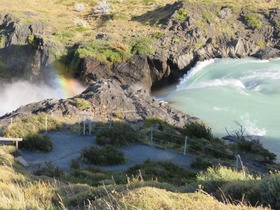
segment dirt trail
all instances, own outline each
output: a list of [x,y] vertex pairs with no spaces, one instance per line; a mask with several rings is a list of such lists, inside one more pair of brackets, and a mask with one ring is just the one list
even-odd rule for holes
[[[20,155],[31,165],[42,164],[46,161],[50,161],[67,172],[72,159],[78,159],[80,155],[80,151],[84,148],[96,143],[95,142],[95,136],[83,136],[75,134],[64,133],[60,132],[52,132],[48,134],[53,142],[53,150],[48,153],[40,152],[36,151],[32,152],[25,150],[20,151]],[[194,158],[191,156],[182,156],[184,155],[173,151],[165,150],[145,145],[138,144],[120,148],[119,150],[123,152],[125,157],[130,161],[124,164],[116,166],[107,166],[99,167],[108,170],[125,170],[134,165],[142,162],[148,159],[153,160],[159,160],[170,161],[180,166],[185,168],[189,166],[193,162]]]

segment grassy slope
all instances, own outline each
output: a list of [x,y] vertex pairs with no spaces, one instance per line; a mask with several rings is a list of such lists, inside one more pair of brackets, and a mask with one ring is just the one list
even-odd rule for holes
[[[70,207],[80,208],[95,209],[110,209],[119,207],[122,209],[226,209],[255,209],[253,208],[239,205],[237,206],[229,204],[222,204],[212,197],[202,192],[192,193],[175,193],[153,187],[148,182],[138,181],[129,185],[121,185],[109,186],[105,188],[103,186],[97,187],[92,187],[85,184],[72,184],[41,176],[40,178],[29,173],[21,166],[17,162],[10,153],[15,151],[13,146],[0,146],[0,209],[52,209],[57,208],[62,209],[66,209]],[[94,202],[87,200],[99,197],[103,196]],[[161,184],[153,184],[155,186]],[[259,209],[264,209],[260,207]]]

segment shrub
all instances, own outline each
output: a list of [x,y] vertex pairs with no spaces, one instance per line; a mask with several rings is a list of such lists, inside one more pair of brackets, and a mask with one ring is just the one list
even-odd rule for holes
[[236,200],[240,201],[244,200],[248,202],[253,206],[254,206],[258,205],[261,200],[259,188],[259,181],[257,180],[249,180],[247,181],[232,181],[225,184],[221,186],[219,192],[217,192],[218,194],[222,193],[221,197],[225,197],[231,201],[236,201]]
[[21,147],[32,150],[38,150],[46,152],[50,152],[52,150],[53,146],[53,144],[49,137],[45,135],[37,134],[29,134],[31,135],[26,136],[20,144]]
[[140,38],[133,39],[131,42],[131,52],[132,54],[143,55],[147,54],[148,55],[153,55],[155,52],[155,50],[152,45],[153,45],[154,41],[152,38],[148,37],[138,37]]
[[166,34],[163,32],[155,32],[154,35],[153,33],[151,37],[157,39],[158,39],[164,36]]
[[211,128],[205,126],[205,124],[201,122],[193,122],[186,124],[184,128],[185,129],[185,133],[188,137],[192,138],[194,137],[199,138],[212,139],[213,137],[212,133]]
[[45,162],[45,165],[39,165],[38,169],[35,171],[34,172],[35,175],[45,175],[51,177],[59,178],[63,178],[65,175],[63,170],[56,166],[50,161],[49,162]]
[[200,181],[225,181],[227,182],[237,180],[254,180],[254,178],[253,176],[249,174],[245,177],[244,176],[243,172],[241,172],[234,170],[234,169],[222,166],[218,166],[220,167],[214,167],[216,168],[209,167],[206,172],[202,172],[197,175],[197,180]]
[[77,105],[78,109],[82,111],[82,110],[86,110],[86,109],[90,108],[90,103],[86,100],[82,98],[75,98],[74,100]]
[[185,21],[187,16],[188,12],[186,9],[182,8],[180,8],[175,15],[174,18],[179,21]]
[[260,140],[252,140],[250,141],[246,140],[243,138],[237,142],[237,150],[241,152],[250,153],[254,154],[255,155],[260,155],[263,159],[263,161],[269,163],[273,163],[276,159],[277,158],[276,154],[275,154],[264,148],[262,144],[258,141]]
[[254,29],[260,29],[262,26],[262,20],[261,22],[259,14],[253,13],[251,13],[245,16],[245,20],[248,26],[249,26]]
[[263,41],[256,41],[256,45],[260,47],[262,49],[264,49],[266,47],[266,43]]
[[125,161],[123,153],[120,152],[115,149],[114,147],[108,145],[106,146],[101,148],[97,146],[92,146],[88,148],[83,149],[81,152],[81,158],[83,161],[91,163],[97,165],[115,165],[123,163]]
[[215,138],[208,140],[204,138],[191,138],[189,139],[188,140],[188,150],[193,153],[200,153],[217,158],[228,159],[234,159],[233,152],[229,150],[228,149],[227,145],[225,145],[224,141],[221,140],[217,138]]
[[140,173],[138,172],[141,171],[141,174],[144,180],[147,180],[156,179],[160,182],[165,182],[173,184],[180,186],[185,184],[191,180],[195,178],[195,174],[184,169],[173,163],[164,161],[157,161],[147,160],[141,164],[138,164],[133,167],[130,168],[126,171],[129,176],[136,176]]
[[273,208],[271,209],[280,209],[280,190],[279,192],[280,186],[280,174],[272,174],[268,176],[267,176],[261,180],[261,182],[259,186],[259,190],[261,198],[261,203],[265,205],[269,205]]
[[96,138],[96,143],[100,145],[114,145],[118,146],[127,145],[138,141],[138,136],[136,131],[128,124],[123,123],[115,122],[110,130],[108,127],[104,128],[103,128],[97,133]]
[[126,60],[130,55],[130,51],[129,47],[124,44],[120,44],[120,42],[113,40],[96,40],[92,41],[88,41],[81,43],[75,53],[75,58],[72,62],[73,69],[76,69],[80,58],[87,57],[87,56],[94,57],[101,62],[118,62]]
[[28,135],[32,135],[41,131],[45,131],[46,127],[45,122],[47,116],[48,120],[48,130],[59,130],[61,127],[61,123],[54,118],[53,117],[42,114],[40,115],[32,115],[28,117],[21,119],[17,119],[12,125],[5,128],[3,132],[3,135],[7,137],[13,137],[24,138],[28,136]]
[[199,157],[193,162],[192,161],[191,167],[193,168],[202,169],[206,169],[212,165],[210,162]]

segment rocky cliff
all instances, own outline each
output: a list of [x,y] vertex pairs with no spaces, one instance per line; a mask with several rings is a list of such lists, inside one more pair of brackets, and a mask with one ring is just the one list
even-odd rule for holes
[[[15,111],[0,117],[0,125],[7,125],[11,119],[23,118],[32,114],[36,114],[45,113],[49,115],[52,115],[66,119],[74,119],[78,120],[79,112],[83,117],[82,113],[87,112],[92,113],[97,121],[108,120],[111,115],[118,120],[123,120],[132,123],[138,123],[148,117],[152,117],[159,118],[175,126],[182,127],[188,122],[196,119],[184,114],[180,113],[169,106],[165,103],[151,97],[148,90],[143,89],[141,85],[135,84],[126,86],[114,79],[108,79],[106,80],[99,80],[90,85],[84,92],[77,96],[72,98],[60,100],[50,99],[20,107]],[[86,107],[79,106],[79,100],[86,101]]]

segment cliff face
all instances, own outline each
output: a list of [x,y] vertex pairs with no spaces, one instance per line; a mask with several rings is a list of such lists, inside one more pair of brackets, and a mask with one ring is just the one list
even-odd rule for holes
[[42,80],[46,75],[47,68],[53,59],[53,56],[49,52],[51,45],[48,41],[43,39],[42,37],[45,33],[47,27],[41,22],[35,22],[31,24],[21,24],[18,19],[9,14],[1,14],[0,19],[0,76],[3,80],[8,82],[14,79],[24,79],[29,81],[33,81]]
[[[224,58],[228,57],[235,58],[240,58],[248,56],[254,56],[263,59],[267,59],[280,56],[280,10],[275,8],[266,10],[249,10],[234,11],[230,7],[218,5],[201,5],[194,3],[187,3],[178,2],[155,10],[133,19],[143,23],[155,23],[161,21],[162,25],[160,36],[157,41],[156,50],[155,55],[145,58],[133,58],[122,64],[115,64],[112,68],[111,72],[123,82],[129,81],[133,75],[140,71],[138,78],[145,87],[150,88],[153,83],[155,86],[168,84],[171,82],[175,82],[191,67],[198,61],[214,58]],[[82,68],[78,69],[78,74],[80,78],[98,78],[94,68],[84,70],[85,64]],[[138,67],[137,71],[131,63],[137,60]],[[150,81],[141,74],[150,75],[151,79]],[[83,60],[84,64],[88,61]],[[161,14],[165,14],[162,16],[157,16]],[[89,76],[94,74],[95,77]]]

